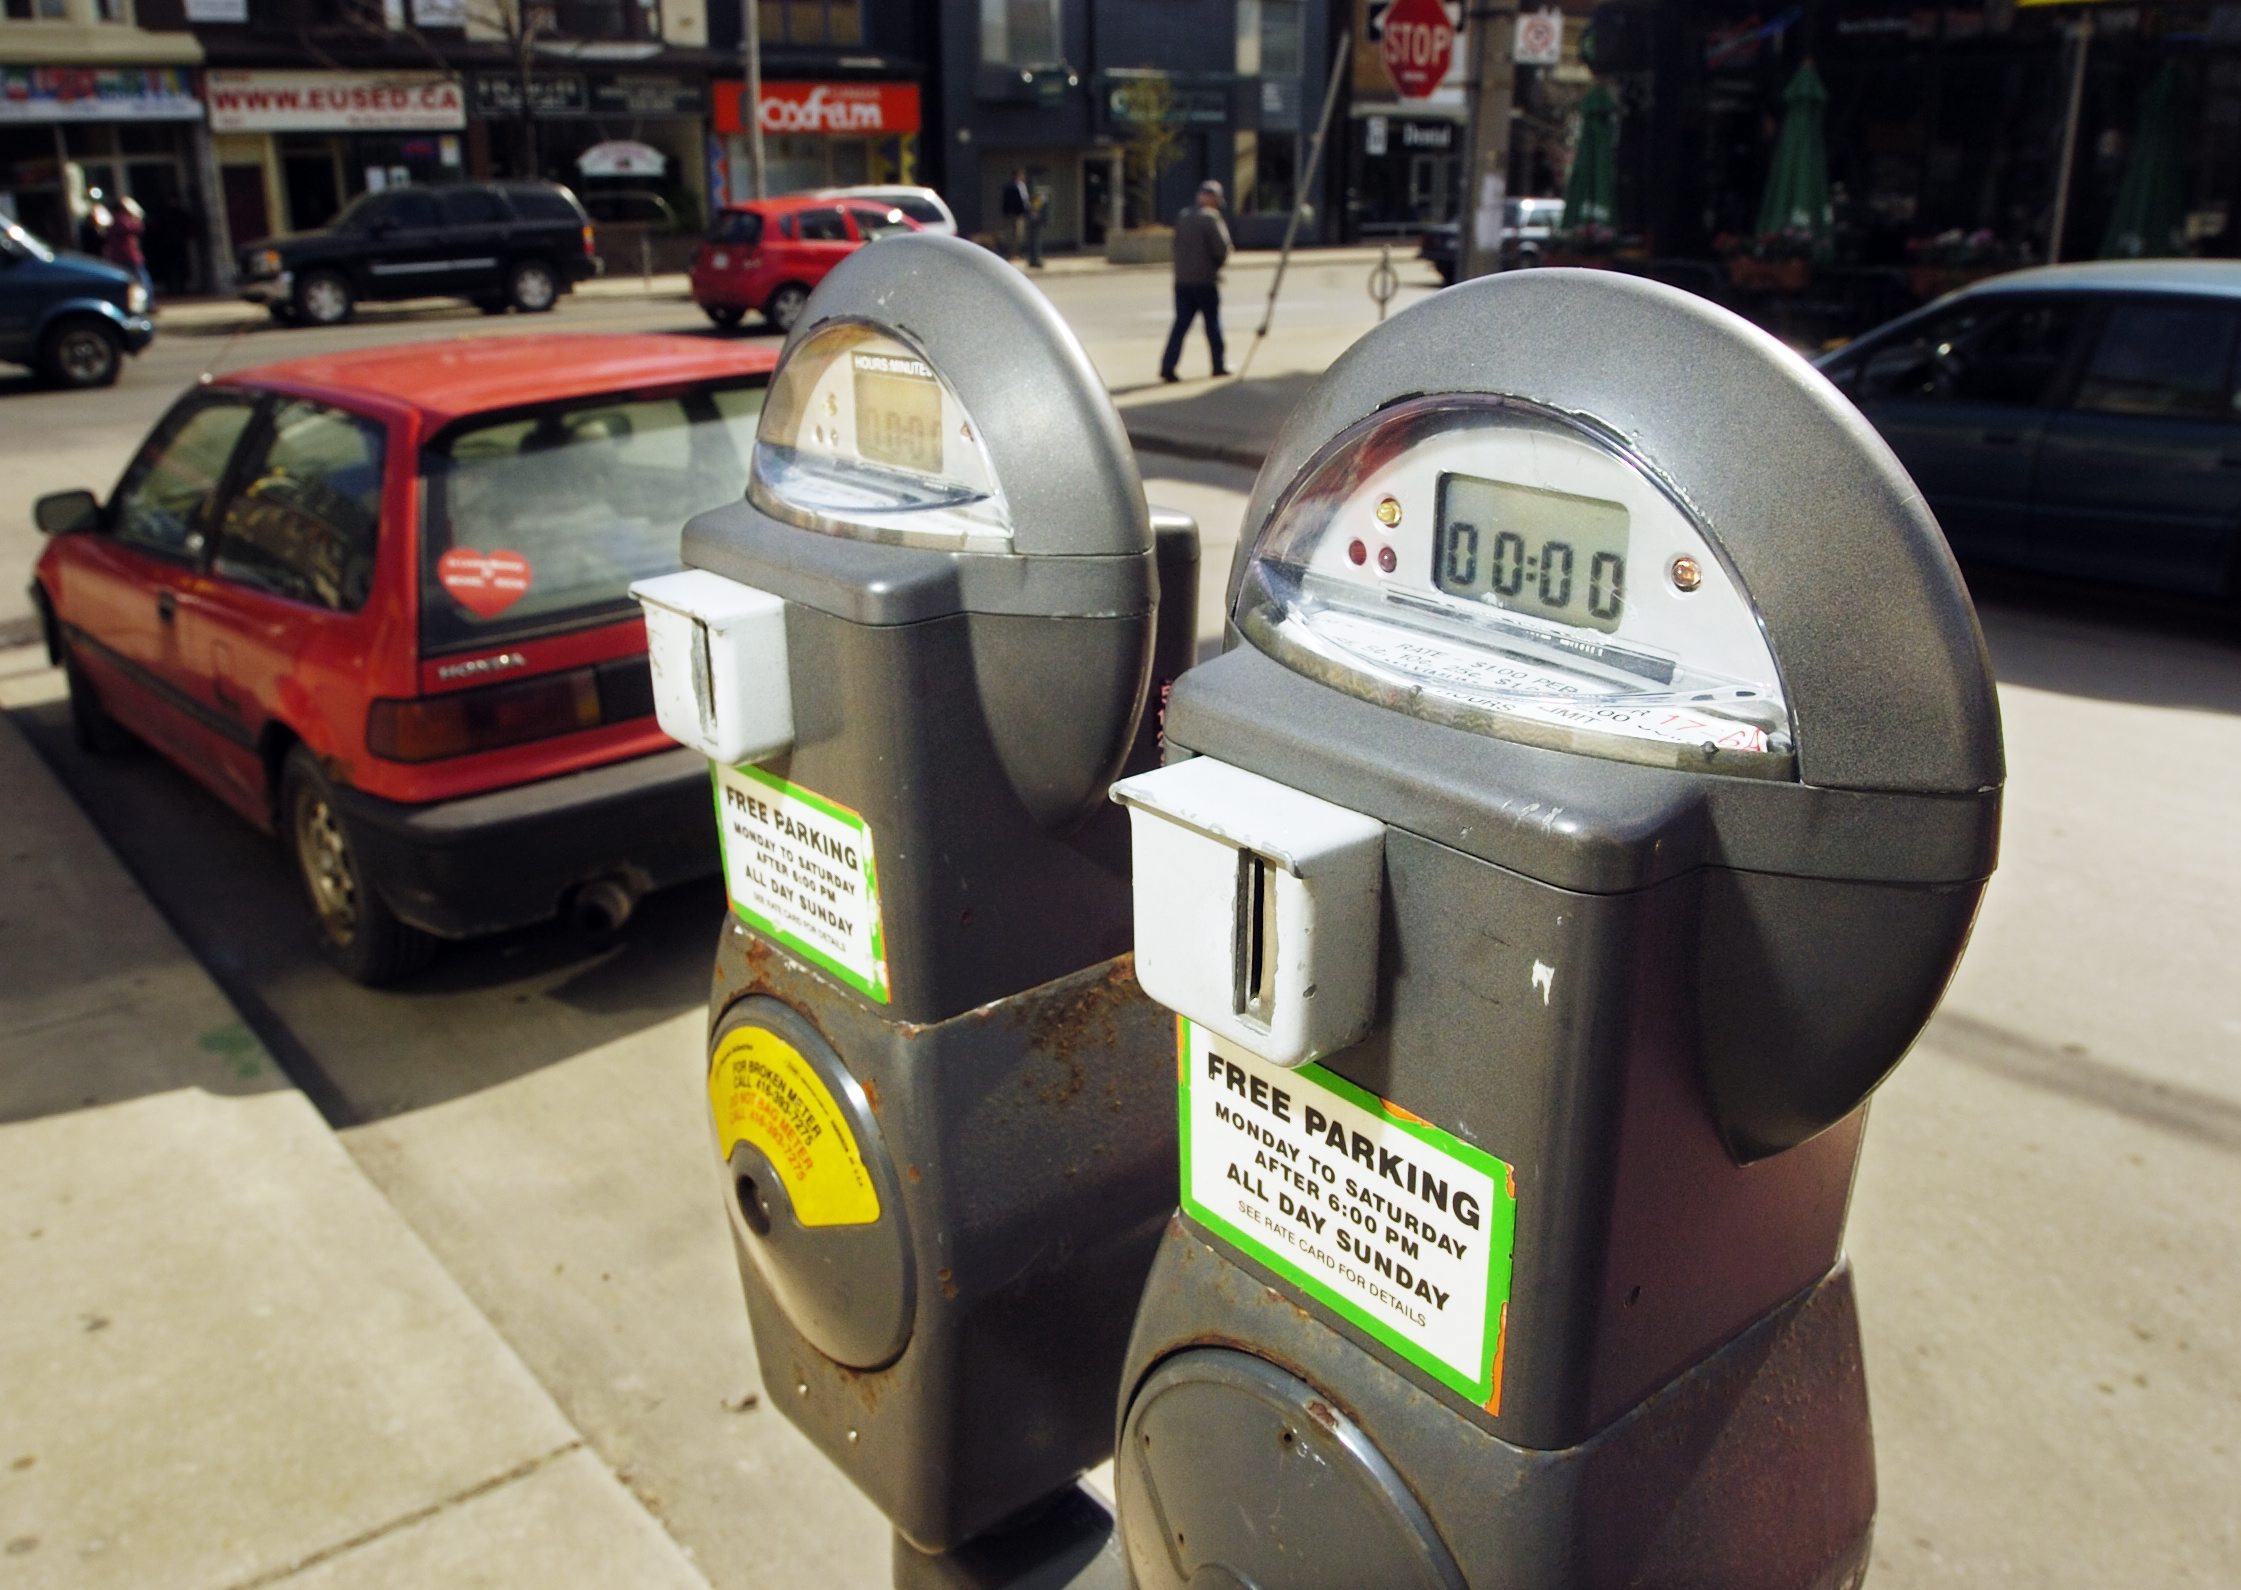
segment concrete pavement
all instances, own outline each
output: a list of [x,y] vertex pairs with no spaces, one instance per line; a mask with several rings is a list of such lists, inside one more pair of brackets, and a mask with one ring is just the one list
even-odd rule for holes
[[[0,1581],[23,1587],[460,1584],[706,1585],[697,1568],[613,1473],[272,1061],[12,726],[0,718],[0,1009],[0,1479]],[[20,685],[45,659],[22,651],[0,654],[0,678]]]

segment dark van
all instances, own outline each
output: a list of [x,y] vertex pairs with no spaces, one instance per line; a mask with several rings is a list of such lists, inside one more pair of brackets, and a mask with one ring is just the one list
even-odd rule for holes
[[549,311],[563,294],[598,271],[593,228],[581,204],[568,188],[546,182],[495,182],[390,189],[360,196],[322,229],[265,240],[241,251],[239,296],[266,306],[277,320],[330,326],[348,320],[358,302],[442,296],[462,297],[495,314],[511,308],[527,313]]

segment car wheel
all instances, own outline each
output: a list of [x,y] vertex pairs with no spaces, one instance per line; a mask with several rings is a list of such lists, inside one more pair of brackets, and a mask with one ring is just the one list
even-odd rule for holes
[[786,283],[773,292],[763,311],[766,320],[780,332],[790,332],[806,304],[809,293],[805,287],[797,283]]
[[65,677],[73,739],[82,751],[99,756],[114,755],[131,749],[135,743],[130,733],[107,712],[92,684],[76,660],[66,655],[64,661]]
[[744,318],[744,310],[735,306],[703,305],[704,312],[713,324],[719,329],[728,331],[737,328]]
[[512,307],[524,313],[546,312],[553,308],[559,295],[557,282],[551,267],[541,260],[529,260],[516,263],[509,272],[507,298]]
[[281,830],[313,909],[318,945],[325,958],[348,977],[364,986],[381,986],[422,967],[434,952],[435,940],[398,919],[365,878],[331,785],[308,750],[300,745],[291,749],[284,765],[281,798]]
[[306,276],[297,287],[295,309],[298,320],[317,325],[329,326],[342,324],[350,318],[354,309],[354,295],[347,279],[334,271],[319,271]]
[[122,363],[122,347],[114,332],[103,322],[89,317],[63,321],[48,333],[42,349],[41,365],[48,378],[60,386],[73,389],[103,388],[116,382]]

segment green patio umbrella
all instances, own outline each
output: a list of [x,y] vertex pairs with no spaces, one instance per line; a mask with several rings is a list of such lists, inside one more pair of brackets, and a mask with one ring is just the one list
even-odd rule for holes
[[1827,93],[1810,60],[1799,68],[1783,93],[1785,109],[1757,222],[1761,235],[1800,230],[1811,234],[1820,248],[1826,247],[1833,225],[1824,126]]
[[2131,150],[2100,251],[2101,258],[2132,258],[2162,256],[2177,252],[2174,237],[2184,213],[2180,163],[2181,106],[2176,63],[2167,63],[2152,83],[2144,99]]
[[1591,225],[1615,227],[1617,106],[1607,87],[1597,82],[1580,103],[1581,128],[1564,192],[1564,227],[1569,230]]

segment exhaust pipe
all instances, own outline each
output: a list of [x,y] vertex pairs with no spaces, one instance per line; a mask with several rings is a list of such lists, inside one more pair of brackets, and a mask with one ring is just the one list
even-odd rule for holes
[[566,915],[579,931],[594,936],[606,936],[619,931],[632,916],[640,892],[627,877],[609,876],[588,881],[573,892]]

